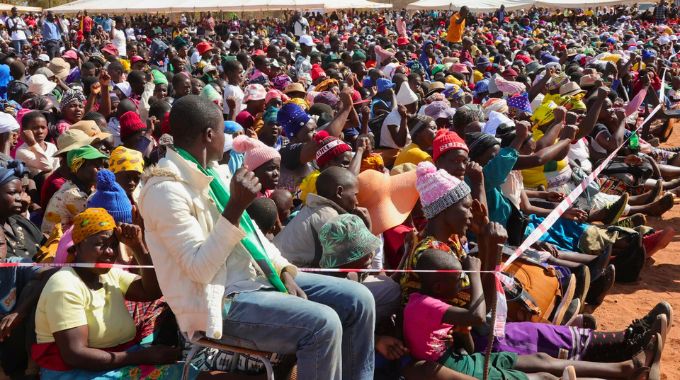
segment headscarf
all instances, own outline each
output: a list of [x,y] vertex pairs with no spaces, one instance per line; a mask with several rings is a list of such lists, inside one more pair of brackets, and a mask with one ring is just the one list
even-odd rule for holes
[[21,179],[24,175],[28,173],[27,169],[25,167],[22,162],[17,160],[7,162],[7,167],[0,167],[0,187],[16,179]]
[[208,84],[202,90],[200,94],[200,96],[204,97],[211,101],[212,102],[217,104],[218,103],[222,100],[222,98],[215,88],[212,85]]
[[67,106],[75,102],[84,103],[86,99],[82,91],[78,89],[68,89],[64,94],[61,100],[60,106],[62,109]]
[[469,149],[469,157],[474,160],[483,154],[487,150],[492,147],[496,145],[500,145],[500,142],[493,136],[489,134],[480,132],[473,132],[466,135],[466,142]]
[[78,244],[89,237],[100,232],[113,230],[116,225],[112,216],[103,208],[89,208],[77,215],[76,215],[73,222],[72,239],[74,244]]
[[430,72],[429,57],[427,56],[426,49],[428,46],[433,44],[432,40],[428,40],[423,43],[420,56],[419,57],[418,61],[422,67],[425,73],[426,78],[430,80]]
[[275,107],[268,107],[265,111],[263,115],[263,119],[264,123],[269,124],[276,124],[277,122],[277,117],[279,110],[279,108]]
[[123,146],[119,146],[113,150],[109,159],[109,169],[114,173],[118,173],[124,171],[132,171],[140,173],[143,173],[144,169],[144,159],[142,153],[136,150],[128,149]]
[[4,64],[0,64],[0,98],[5,99],[6,99],[7,93],[7,87],[12,78],[10,74],[10,70],[9,66]]
[[151,73],[153,78],[153,82],[155,85],[159,84],[163,84],[167,85],[168,83],[167,77],[160,71],[155,69],[151,71]]

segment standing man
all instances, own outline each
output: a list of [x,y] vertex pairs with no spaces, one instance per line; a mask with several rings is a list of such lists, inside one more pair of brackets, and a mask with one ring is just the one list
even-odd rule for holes
[[306,35],[309,28],[309,24],[307,19],[298,11],[296,11],[293,17],[292,24],[294,35],[299,39],[301,36]]
[[210,338],[252,349],[297,355],[298,378],[333,380],[373,380],[374,352],[375,303],[368,289],[359,283],[333,277],[299,272],[296,267],[288,262],[252,221],[245,210],[258,195],[261,185],[254,173],[242,167],[231,177],[226,166],[216,164],[222,157],[225,138],[223,118],[220,109],[204,97],[187,95],[174,103],[169,118],[174,145],[160,161],[141,191],[139,205],[145,225],[146,240],[154,262],[159,284],[166,300],[174,312],[181,330],[194,340],[200,331]]
[[666,4],[665,0],[661,0],[655,9],[655,16],[656,22],[657,24],[661,24],[665,23],[668,13],[668,8]]
[[92,18],[88,16],[88,15],[87,11],[83,11],[83,15],[81,21],[81,25],[84,38],[88,38],[90,35],[92,31],[94,24],[94,22]]
[[11,17],[8,18],[7,23],[7,27],[11,33],[11,41],[17,55],[22,56],[22,47],[28,44],[27,38],[25,32],[27,26],[24,20],[18,14],[17,7],[12,7],[11,12]]
[[48,11],[45,19],[43,23],[42,31],[42,35],[45,42],[44,43],[45,48],[50,59],[51,59],[59,55],[59,50],[61,39],[61,27],[58,22],[58,21],[54,19],[53,11]]
[[469,13],[469,10],[467,6],[462,6],[458,12],[454,13],[451,17],[446,39],[450,43],[461,43],[466,23],[466,19]]

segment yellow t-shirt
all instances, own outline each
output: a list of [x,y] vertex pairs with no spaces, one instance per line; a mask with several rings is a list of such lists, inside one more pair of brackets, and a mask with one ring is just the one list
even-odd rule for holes
[[455,13],[450,19],[450,23],[447,34],[446,41],[453,43],[458,43],[462,41],[463,31],[464,33],[465,25],[466,21],[464,20],[459,24],[457,23],[460,18],[459,13]]
[[406,163],[411,163],[417,166],[420,162],[427,161],[432,162],[432,157],[428,153],[423,150],[415,143],[412,143],[402,148],[395,160],[394,165],[395,166]]
[[88,346],[92,348],[111,348],[130,341],[135,337],[136,329],[134,322],[124,303],[124,296],[132,282],[138,277],[134,274],[113,268],[107,273],[101,276],[102,288],[96,291],[88,288],[72,268],[66,267],[57,272],[49,279],[42,292],[37,305],[35,321],[35,327],[37,343],[50,343],[55,341],[52,333],[86,325],[88,326]]
[[[558,186],[565,180],[564,176],[567,176],[569,167],[567,159],[566,158],[559,161],[551,161],[544,165],[528,169],[522,170],[522,175],[525,188],[534,189],[542,185],[551,189]],[[532,133],[532,137],[534,141],[538,141],[544,134],[537,126]]]

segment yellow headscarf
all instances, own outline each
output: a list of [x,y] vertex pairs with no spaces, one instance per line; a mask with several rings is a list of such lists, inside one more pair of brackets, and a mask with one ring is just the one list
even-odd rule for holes
[[138,151],[125,148],[124,146],[120,146],[112,150],[109,161],[109,169],[114,173],[118,173],[124,171],[132,171],[140,173],[143,173],[144,167],[144,161],[142,153]]
[[88,237],[100,232],[113,230],[116,226],[113,218],[104,208],[89,208],[74,217],[72,236],[73,244],[78,244]]

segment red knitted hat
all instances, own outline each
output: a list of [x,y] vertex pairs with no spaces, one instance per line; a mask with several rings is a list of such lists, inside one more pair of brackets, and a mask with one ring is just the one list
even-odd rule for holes
[[327,131],[319,131],[314,137],[314,138],[320,146],[316,153],[316,161],[319,168],[323,168],[331,160],[348,151],[352,150],[350,146],[343,141],[335,137],[330,136]]
[[147,126],[143,123],[140,117],[136,112],[132,111],[128,111],[122,115],[119,120],[120,126],[120,134],[121,140],[125,140],[136,132],[146,130]]
[[433,141],[433,159],[435,163],[440,156],[450,150],[455,149],[462,149],[469,153],[469,150],[463,139],[456,133],[445,129],[439,129]]

